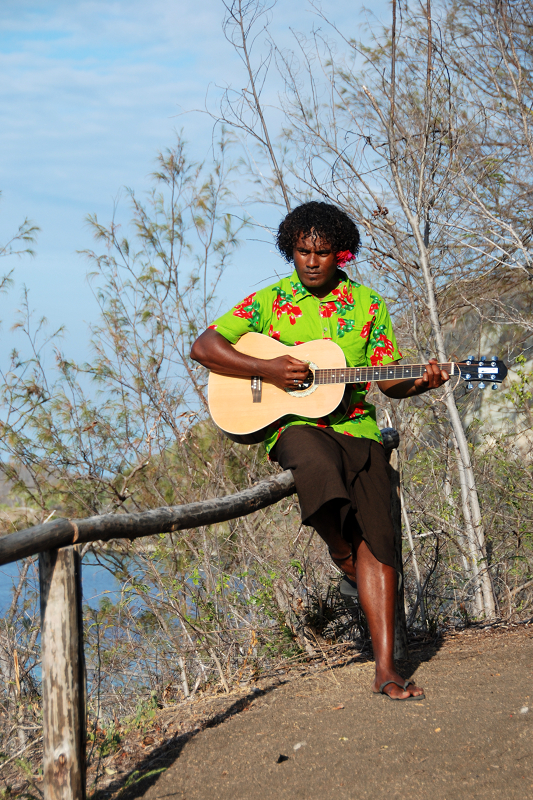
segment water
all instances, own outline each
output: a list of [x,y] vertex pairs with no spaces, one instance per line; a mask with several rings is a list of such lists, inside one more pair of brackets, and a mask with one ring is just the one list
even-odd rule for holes
[[[120,592],[119,584],[111,573],[97,563],[92,563],[84,558],[82,565],[82,580],[83,602],[95,608],[99,608],[100,600],[107,595],[114,603],[118,599]],[[4,615],[10,604],[12,597],[13,587],[17,584],[20,567],[20,563],[16,562],[0,567],[0,618]],[[38,584],[37,563],[28,573],[28,583],[34,590],[38,592]]]

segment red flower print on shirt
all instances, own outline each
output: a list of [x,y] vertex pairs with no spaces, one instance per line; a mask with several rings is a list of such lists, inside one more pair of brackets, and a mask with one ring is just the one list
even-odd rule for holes
[[351,332],[354,328],[355,323],[353,320],[349,320],[342,318],[338,318],[337,334],[339,338],[343,338],[345,334]]
[[272,323],[269,329],[268,336],[279,341],[280,339],[280,331],[274,331]]
[[298,305],[295,305],[291,302],[292,298],[279,287],[276,287],[277,291],[277,294],[273,302],[273,311],[278,319],[278,321],[285,312],[289,317],[290,325],[295,325],[296,318],[302,317],[302,312]]
[[353,309],[354,305],[353,295],[351,291],[345,283],[341,285],[341,286],[334,290],[332,290],[332,294],[337,297],[337,310],[340,314],[343,311]]
[[276,437],[276,441],[277,441],[283,432],[290,426],[287,425],[285,425],[278,428]]
[[260,319],[260,307],[258,302],[254,300],[256,293],[256,291],[243,300],[242,302],[236,305],[233,312],[233,316],[249,320],[253,327],[258,327]]
[[361,416],[364,415],[365,411],[362,401],[354,404],[349,407],[348,412],[348,418],[352,420],[356,419]]
[[305,291],[303,286],[301,282],[299,281],[293,283],[291,280],[291,288],[293,296],[294,296],[295,298],[298,293],[305,294]]
[[376,295],[372,294],[371,295],[372,302],[369,308],[369,314],[373,314],[378,310],[381,303],[381,299]]
[[289,318],[291,325],[295,325],[296,319],[302,316],[302,312],[299,306],[295,305],[291,306],[291,307],[287,313],[289,314]]
[[213,325],[208,326],[208,329],[211,329],[216,330],[217,329],[217,325],[213,324]]
[[394,357],[394,347],[392,342],[385,336],[385,326],[382,324],[372,329],[369,344],[373,351],[373,353],[370,358],[371,364],[374,366],[382,364],[384,356]]
[[361,338],[368,339],[373,322],[373,319],[365,324],[360,334]]
[[243,300],[243,301],[235,306],[234,316],[238,316],[240,317],[247,316],[243,312],[249,308],[253,305],[253,299],[257,293],[254,292]]
[[382,365],[384,356],[392,357],[394,354],[394,348],[392,342],[382,333],[377,339],[377,343],[374,348],[374,351],[370,358],[371,363],[373,366]]
[[330,301],[326,303],[321,303],[319,309],[319,313],[320,317],[325,318],[330,318],[337,310],[337,305],[334,301]]

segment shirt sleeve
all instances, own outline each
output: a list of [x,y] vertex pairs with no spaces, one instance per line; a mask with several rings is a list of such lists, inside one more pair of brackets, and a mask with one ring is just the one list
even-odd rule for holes
[[402,358],[402,354],[399,350],[389,314],[384,301],[379,295],[372,293],[372,304],[371,309],[374,311],[368,343],[366,364],[374,366],[379,365],[385,365]]
[[263,332],[263,319],[261,295],[254,292],[227,312],[215,320],[209,327],[215,330],[227,339],[230,343],[235,344],[245,334],[249,332]]

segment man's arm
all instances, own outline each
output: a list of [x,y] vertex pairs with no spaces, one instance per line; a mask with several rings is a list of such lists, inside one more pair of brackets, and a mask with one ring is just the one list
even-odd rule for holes
[[298,360],[289,355],[285,355],[271,360],[260,359],[238,352],[229,341],[214,329],[208,329],[194,342],[191,352],[191,357],[210,370],[226,375],[244,377],[259,376],[283,389],[292,388],[306,378],[309,370],[307,363]]
[[421,378],[408,380],[400,380],[378,381],[377,384],[383,394],[391,398],[398,399],[406,398],[415,396],[439,387],[448,381],[450,376],[447,372],[438,368],[438,363],[436,359],[430,359],[426,367],[426,371]]

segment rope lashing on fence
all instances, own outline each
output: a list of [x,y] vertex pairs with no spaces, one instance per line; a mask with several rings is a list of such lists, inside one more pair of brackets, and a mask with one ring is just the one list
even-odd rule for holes
[[[287,470],[260,482],[245,490],[231,495],[178,506],[164,507],[133,514],[109,514],[74,520],[61,518],[0,538],[0,566],[45,551],[77,544],[121,538],[133,540],[140,537],[183,530],[226,521],[250,514],[273,504],[295,492],[294,480],[291,472]],[[399,434],[394,428],[385,428],[381,432],[385,449],[389,451],[399,446]]]

